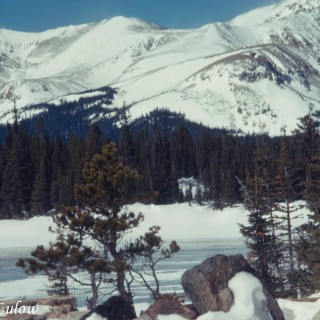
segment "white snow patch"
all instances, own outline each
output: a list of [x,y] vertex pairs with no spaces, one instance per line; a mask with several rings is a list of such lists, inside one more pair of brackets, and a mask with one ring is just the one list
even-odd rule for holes
[[43,315],[52,311],[52,307],[48,305],[36,305],[36,310],[38,310],[34,313],[37,315]]
[[33,277],[29,277],[25,279],[19,280],[14,281],[0,282],[0,301],[11,299],[17,299],[34,298],[38,298],[46,295],[46,290],[49,286],[49,282],[46,276],[34,276]]
[[259,279],[248,273],[244,272],[240,272],[233,277],[229,282],[229,288],[233,291],[234,297],[234,305],[228,313],[222,312],[210,312],[198,318],[198,320],[273,320],[268,311],[266,298],[263,292],[263,287]]
[[156,225],[161,227],[160,235],[166,240],[193,239],[237,238],[241,238],[238,223],[247,224],[247,213],[242,205],[235,206],[222,211],[214,210],[208,206],[189,205],[187,202],[182,204],[162,205],[152,205],[134,204],[127,209],[136,213],[140,212],[144,215],[144,219],[139,228],[134,229],[131,236],[134,237],[148,231],[149,227]]
[[52,241],[56,238],[55,234],[49,231],[50,226],[54,227],[52,217],[41,216],[25,220],[0,220],[0,248],[30,247],[38,245],[45,245]]
[[159,320],[184,320],[187,319],[183,317],[178,315],[160,315],[156,318]]
[[312,319],[316,313],[320,311],[320,299],[314,302],[302,301],[294,301],[283,299],[278,299],[278,303],[284,314],[285,320],[293,320]]
[[89,317],[88,316],[87,320],[109,320],[106,318],[101,316],[96,313],[94,313]]

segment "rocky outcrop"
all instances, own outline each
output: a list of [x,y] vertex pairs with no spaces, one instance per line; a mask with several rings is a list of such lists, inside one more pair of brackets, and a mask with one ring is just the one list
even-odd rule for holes
[[[199,265],[185,272],[182,277],[182,285],[186,294],[191,300],[198,312],[202,314],[212,311],[221,311],[228,312],[231,308],[234,302],[234,298],[233,293],[228,286],[228,282],[239,272],[247,272],[259,279],[258,275],[248,263],[242,255],[229,256],[217,255],[207,259]],[[282,312],[275,299],[267,288],[266,284],[264,284],[263,292],[266,297],[268,310],[274,320],[284,320]]]
[[181,316],[189,320],[193,320],[197,318],[198,314],[196,310],[191,306],[186,305],[182,305],[178,300],[173,297],[165,297],[158,300],[145,311],[143,315],[136,319],[143,320],[152,320],[157,319],[157,315],[167,315],[176,314]]

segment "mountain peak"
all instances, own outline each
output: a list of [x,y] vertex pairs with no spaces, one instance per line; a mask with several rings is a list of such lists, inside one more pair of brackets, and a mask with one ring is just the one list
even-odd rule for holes
[[[307,113],[310,107],[320,108],[320,44],[317,40],[320,34],[319,17],[320,0],[285,0],[279,3],[249,12],[228,23],[215,23],[195,29],[182,30],[166,29],[139,19],[120,16],[81,26],[71,26],[43,32],[39,34],[15,33],[0,29],[0,123],[7,120],[6,116],[15,103],[23,115],[41,112],[38,106],[25,108],[23,106],[46,101],[70,99],[76,101],[82,98],[81,92],[109,85],[117,89],[112,105],[115,109],[125,103],[130,107],[130,113],[134,118],[151,111],[156,107],[166,107],[173,111],[180,110],[185,113],[187,118],[212,126],[219,126],[223,123],[231,128],[258,131],[268,127],[278,133],[285,123],[288,130],[293,128],[297,119]],[[85,92],[86,97],[96,96],[97,90]]]
[[279,3],[255,9],[239,16],[230,21],[230,25],[237,26],[246,26],[261,25],[276,20],[285,19],[290,16],[296,16],[300,14],[313,13],[319,11],[320,7],[320,0],[284,0]]
[[153,30],[164,29],[161,27],[156,25],[137,18],[131,17],[119,16],[115,16],[115,17],[102,21],[103,24],[108,24],[109,26],[111,25],[114,27],[129,29],[136,31],[140,31]]
[[291,14],[297,14],[311,12],[315,9],[320,7],[320,0],[284,0],[277,5],[275,9],[277,18],[281,18],[287,16]]

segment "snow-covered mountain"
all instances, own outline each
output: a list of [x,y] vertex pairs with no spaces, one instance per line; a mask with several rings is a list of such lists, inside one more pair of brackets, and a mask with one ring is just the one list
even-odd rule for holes
[[40,33],[25,33],[0,29],[0,114],[3,122],[9,118],[7,112],[12,110],[14,103],[19,108],[30,104],[53,100],[57,104],[62,100],[78,99],[81,95],[75,93],[108,85],[118,89],[112,107],[126,105],[131,106],[131,115],[136,118],[160,106],[185,113],[188,118],[212,126],[224,126],[252,131],[269,130],[277,134],[285,125],[289,131],[294,128],[298,117],[305,115],[311,108],[316,109],[320,107],[320,0],[287,0],[277,4],[254,10],[225,23],[209,24],[197,29],[179,30],[165,29],[134,18],[118,17],[100,22],[51,30]]

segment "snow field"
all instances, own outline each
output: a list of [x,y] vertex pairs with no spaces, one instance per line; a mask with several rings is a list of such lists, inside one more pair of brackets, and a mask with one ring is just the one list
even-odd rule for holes
[[[243,206],[239,205],[220,211],[213,210],[206,206],[189,205],[188,203],[158,206],[154,205],[145,205],[137,203],[125,208],[136,213],[143,212],[145,219],[140,226],[128,236],[133,238],[147,231],[152,224],[161,226],[160,235],[168,242],[172,240],[189,241],[193,246],[187,246],[193,250],[201,250],[205,243],[211,244],[220,241],[224,242],[229,241],[231,246],[238,243],[243,245],[244,240],[239,233],[238,223],[247,224],[247,213]],[[260,282],[249,274],[240,273],[231,280],[229,284],[235,295],[235,303],[229,313],[209,313],[198,318],[198,320],[265,320],[270,319],[263,308],[265,299]],[[45,245],[54,240],[54,234],[48,231],[49,226],[54,227],[51,217],[35,217],[27,221],[4,220],[0,221],[0,248],[7,251],[25,247],[34,247],[41,244]],[[11,299],[17,297],[38,297],[45,294],[48,284],[47,278],[41,275],[20,280],[0,282],[0,300]],[[320,308],[320,302],[297,302],[279,299],[279,303],[285,315],[285,320],[309,320]],[[180,278],[182,271],[178,271],[173,262],[167,261],[166,268],[159,272],[159,278],[165,283],[164,292],[172,292],[171,281]],[[297,219],[293,220],[294,227],[306,221],[307,210],[303,209],[298,212],[304,214]],[[182,320],[181,316],[160,316],[158,320]],[[136,306],[138,311],[147,309],[147,304],[141,301],[142,295]],[[74,288],[74,294],[81,292],[81,288]],[[136,290],[141,295],[143,290]],[[179,259],[176,263],[183,263]]]

